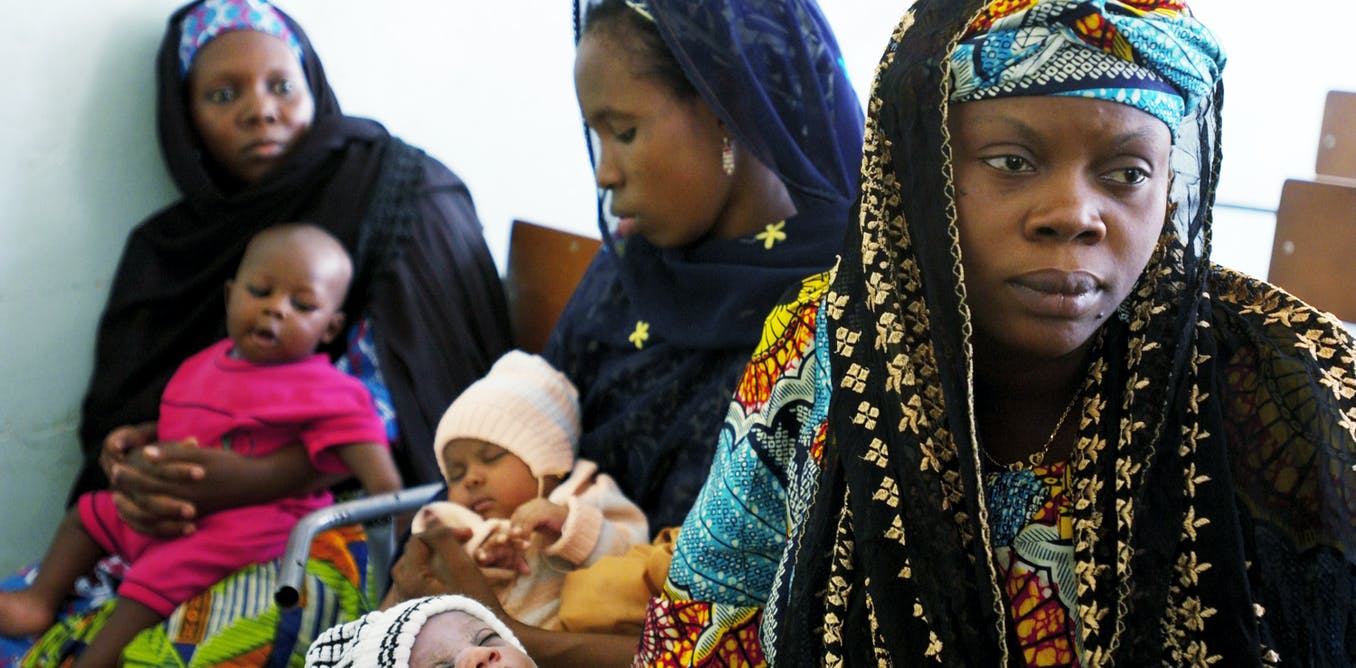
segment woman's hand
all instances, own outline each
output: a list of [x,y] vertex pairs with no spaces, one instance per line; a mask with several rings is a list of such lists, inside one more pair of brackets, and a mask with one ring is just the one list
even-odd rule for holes
[[[109,467],[109,477],[119,515],[133,528],[142,533],[165,537],[176,537],[190,534],[197,529],[192,521],[197,515],[197,508],[188,500],[185,486],[206,476],[206,470],[201,466],[180,456],[184,450],[198,450],[195,440],[180,442],[170,442],[142,445],[125,454]],[[106,442],[105,453],[109,450]]]
[[[383,607],[406,600],[420,597],[451,593],[446,584],[440,581],[429,566],[433,555],[429,546],[416,535],[412,535],[407,541],[402,555],[391,568],[391,589]],[[464,540],[470,537],[470,530],[464,530],[458,540]]]
[[629,666],[639,640],[634,636],[550,631],[524,624],[506,613],[489,584],[465,550],[464,541],[470,538],[471,531],[454,529],[431,517],[426,529],[408,540],[403,556],[392,569],[393,587],[383,603],[383,609],[409,598],[442,594],[462,594],[476,599],[488,608],[513,631],[539,665],[567,667],[578,666]]
[[100,466],[107,479],[112,479],[114,465],[125,460],[127,454],[154,441],[156,437],[157,427],[157,422],[148,422],[136,425],[128,425],[116,428],[108,434],[103,443],[99,459]]
[[470,529],[456,529],[442,522],[436,517],[431,517],[423,532],[410,537],[406,544],[404,553],[392,568],[392,590],[386,601],[389,604],[418,597],[445,594],[462,594],[476,599],[491,609],[499,617],[508,620],[489,583],[466,552],[464,542],[471,537]]
[[193,439],[184,441],[152,443],[135,450],[122,461],[112,466],[111,485],[121,517],[138,531],[168,537],[186,535],[195,529],[191,520],[221,510],[271,502],[282,498],[307,494],[334,484],[347,476],[319,474],[311,463],[305,447],[300,443],[291,444],[266,455],[251,457],[215,448],[200,448]]

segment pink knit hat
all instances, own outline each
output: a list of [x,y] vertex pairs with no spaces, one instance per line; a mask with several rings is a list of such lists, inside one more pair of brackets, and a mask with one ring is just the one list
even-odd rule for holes
[[435,456],[445,479],[447,469],[443,451],[447,443],[457,438],[470,438],[492,443],[519,457],[539,480],[550,475],[565,475],[572,470],[580,429],[580,421],[577,391],[571,382],[542,358],[522,351],[514,350],[501,357],[484,377],[471,385],[458,396],[447,410],[438,425],[434,442]]

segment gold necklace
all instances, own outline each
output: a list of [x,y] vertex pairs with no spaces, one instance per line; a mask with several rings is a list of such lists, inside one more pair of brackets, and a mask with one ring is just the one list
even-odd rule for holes
[[986,458],[994,465],[1005,468],[1011,471],[1019,471],[1039,466],[1043,464],[1046,456],[1074,407],[1077,403],[1082,394],[1081,390],[1074,394],[1070,401],[1066,404],[1054,427],[1041,448],[1022,459],[1006,464],[1000,462],[990,454],[987,448],[980,447]]

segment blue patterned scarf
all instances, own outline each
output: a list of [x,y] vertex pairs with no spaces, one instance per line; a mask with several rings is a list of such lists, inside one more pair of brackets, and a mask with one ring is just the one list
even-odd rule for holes
[[282,14],[265,0],[207,0],[185,14],[182,23],[182,32],[179,45],[180,75],[186,76],[199,50],[213,39],[228,32],[243,30],[250,30],[275,36],[284,41],[298,60],[303,62],[304,48]]
[[951,55],[951,102],[963,102],[1003,97],[1053,95],[1075,96],[1107,100],[1134,107],[1161,119],[1174,133],[1184,117],[1194,112],[1203,98],[1211,96],[1226,59],[1211,33],[1179,1],[1124,0],[1021,0],[990,3],[971,23]]

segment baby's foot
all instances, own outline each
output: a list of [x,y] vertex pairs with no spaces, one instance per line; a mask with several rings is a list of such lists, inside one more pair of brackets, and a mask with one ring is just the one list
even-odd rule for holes
[[0,592],[0,635],[18,637],[38,635],[46,631],[55,622],[55,610],[49,603],[30,589],[11,592]]

